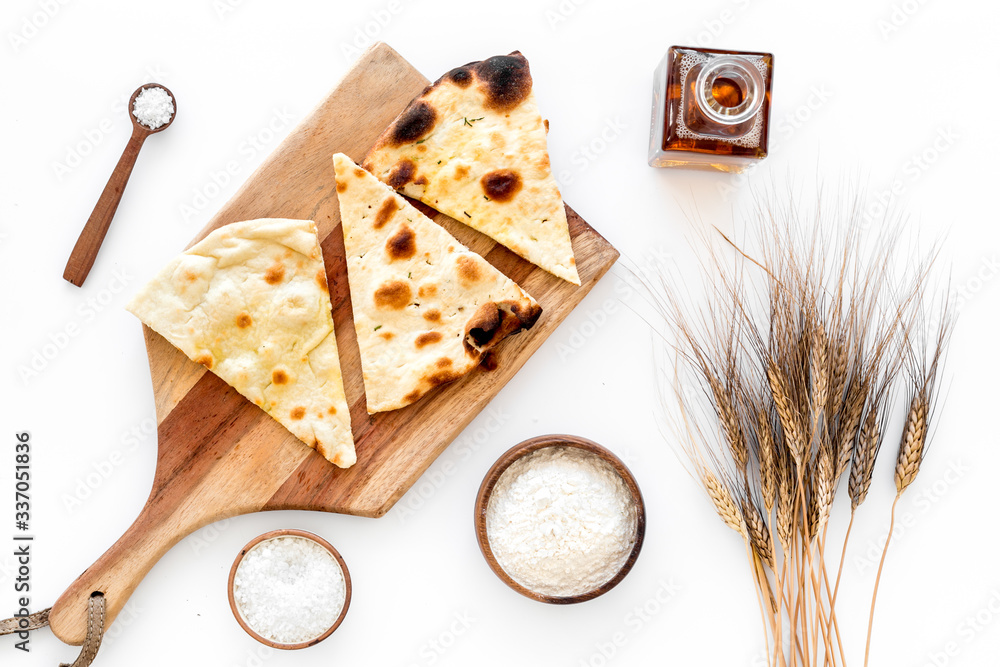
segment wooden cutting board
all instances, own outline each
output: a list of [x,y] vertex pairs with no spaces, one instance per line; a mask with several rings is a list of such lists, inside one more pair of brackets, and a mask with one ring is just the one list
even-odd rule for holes
[[109,625],[147,572],[171,546],[198,528],[224,518],[262,510],[305,509],[378,517],[387,512],[433,461],[502,388],[616,261],[618,252],[570,208],[566,207],[582,287],[565,282],[526,262],[491,239],[439,213],[434,219],[535,297],[544,310],[533,329],[510,337],[495,350],[499,366],[491,371],[481,368],[403,409],[371,416],[367,415],[358,347],[354,332],[332,158],[339,150],[358,161],[400,111],[429,81],[389,46],[379,43],[368,50],[320,105],[293,131],[191,243],[229,222],[265,217],[308,218],[317,222],[327,268],[338,345],[358,456],[357,464],[346,471],[335,467],[213,374],[190,360],[154,331],[143,326],[158,418],[158,458],[151,494],[137,519],[117,543],[79,577],[56,602],[50,616],[52,630],[62,641],[79,645],[85,639],[87,599],[94,591],[104,592]]

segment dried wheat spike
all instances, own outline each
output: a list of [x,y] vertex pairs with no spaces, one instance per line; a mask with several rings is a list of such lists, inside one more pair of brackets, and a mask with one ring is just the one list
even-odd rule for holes
[[877,405],[873,404],[870,408],[865,418],[853,457],[849,486],[849,491],[852,501],[852,512],[865,501],[871,483],[874,466],[881,442],[881,422]]
[[936,337],[932,339],[930,331],[926,331],[907,359],[911,385],[911,399],[901,439],[895,471],[895,482],[898,497],[915,480],[927,448],[928,426],[938,393],[938,374],[951,334],[953,323],[953,315],[946,299],[942,304]]
[[823,443],[819,450],[814,478],[813,497],[816,501],[809,507],[813,512],[810,516],[810,536],[814,537],[821,531],[828,521],[833,503],[836,480],[832,449],[829,443]]
[[840,479],[850,465],[854,450],[854,445],[859,431],[867,393],[860,378],[856,378],[848,387],[836,434],[837,450],[835,473],[836,479]]
[[833,415],[840,413],[845,406],[845,391],[848,386],[848,380],[850,373],[849,364],[850,354],[848,340],[834,336],[829,342],[831,365],[831,388],[828,400],[827,413],[832,422]]
[[711,390],[718,418],[723,428],[729,447],[738,470],[745,472],[749,462],[749,452],[735,407],[732,394],[728,392],[717,377],[710,372],[706,372],[705,376]]
[[729,490],[712,472],[706,469],[702,469],[701,473],[704,486],[718,513],[724,523],[746,539],[748,535],[742,514],[735,503]]
[[781,458],[785,462],[780,466],[776,514],[776,531],[779,543],[786,554],[790,553],[794,533],[795,513],[795,501],[797,490],[797,484],[787,455]]
[[742,507],[744,522],[746,526],[751,544],[758,558],[774,570],[774,561],[770,538],[765,521],[758,507],[745,497],[742,501]]
[[929,399],[923,391],[913,396],[907,416],[901,440],[895,471],[895,483],[897,490],[897,494],[901,494],[914,480],[918,473],[924,453],[928,429],[927,422],[929,411]]
[[797,465],[801,465],[805,455],[806,447],[805,436],[799,424],[799,419],[788,391],[787,385],[773,360],[769,360],[767,367],[767,376],[774,403],[785,438],[785,444]]
[[[827,402],[830,384],[829,369],[828,341],[824,326],[821,321],[817,320],[813,323],[809,349],[809,370],[811,383],[810,404],[814,428],[818,429],[824,417],[824,412]],[[814,437],[818,434],[814,433]]]
[[760,483],[762,499],[768,514],[773,510],[778,487],[778,471],[777,466],[774,434],[770,415],[767,410],[762,409],[758,410],[757,428],[758,459],[760,474]]

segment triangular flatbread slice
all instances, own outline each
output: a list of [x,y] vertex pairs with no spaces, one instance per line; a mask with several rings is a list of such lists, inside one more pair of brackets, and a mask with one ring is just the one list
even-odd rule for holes
[[315,224],[309,220],[261,219],[225,225],[174,259],[133,298],[126,308],[193,360],[202,364],[287,428],[294,435],[339,467],[348,467],[357,461],[336,344],[326,272]]
[[343,154],[334,155],[334,160],[349,283],[369,413],[398,409],[414,402],[436,387],[461,377],[478,365],[484,353],[509,334],[532,326],[542,312],[540,306],[516,284],[434,222]]
[[542,119],[532,89],[532,81],[527,61],[518,51],[506,56],[497,56],[451,70],[423,91],[382,134],[361,164],[386,184],[485,234],[545,270],[576,285],[580,285],[563,201],[551,169],[546,141],[547,123]]

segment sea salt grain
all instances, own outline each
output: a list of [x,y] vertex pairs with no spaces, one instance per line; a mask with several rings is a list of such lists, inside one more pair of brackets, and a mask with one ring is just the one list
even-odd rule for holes
[[158,87],[143,88],[135,100],[133,106],[133,113],[139,123],[151,129],[157,129],[169,122],[175,110],[172,98],[165,89]]
[[250,628],[263,637],[277,643],[290,644],[305,642],[320,636],[336,622],[345,604],[346,586],[343,570],[327,549],[311,539],[291,536],[270,539],[259,543],[244,555],[234,577],[233,592],[239,613]]

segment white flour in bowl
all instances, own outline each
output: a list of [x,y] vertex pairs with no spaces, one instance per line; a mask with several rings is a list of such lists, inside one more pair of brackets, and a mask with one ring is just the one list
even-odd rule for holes
[[637,515],[629,489],[612,465],[586,450],[567,446],[553,446],[540,449],[513,462],[496,482],[487,507],[486,530],[491,550],[501,568],[516,582],[536,593],[559,597],[575,596],[594,590],[612,579],[626,562],[636,538]]

